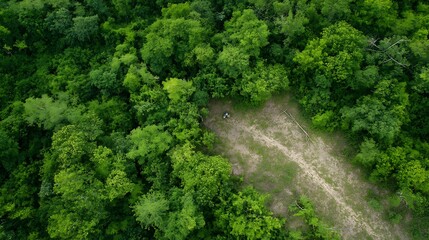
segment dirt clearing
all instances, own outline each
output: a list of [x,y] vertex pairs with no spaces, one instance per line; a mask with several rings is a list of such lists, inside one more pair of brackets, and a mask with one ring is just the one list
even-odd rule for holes
[[[319,215],[346,239],[409,239],[400,225],[394,225],[384,219],[382,213],[374,210],[368,203],[367,195],[369,191],[383,192],[365,180],[359,169],[346,161],[346,157],[342,154],[346,144],[341,138],[332,135],[318,136],[310,131],[303,123],[296,104],[286,97],[269,101],[261,108],[257,110],[236,110],[229,102],[213,101],[209,106],[210,113],[204,124],[218,135],[220,141],[216,148],[216,152],[230,159],[234,174],[243,176],[245,184],[250,184],[260,191],[271,195],[270,207],[274,213],[288,217],[287,207],[296,199],[297,195],[305,194],[312,200]],[[230,111],[231,117],[227,119],[222,119],[223,111]]]

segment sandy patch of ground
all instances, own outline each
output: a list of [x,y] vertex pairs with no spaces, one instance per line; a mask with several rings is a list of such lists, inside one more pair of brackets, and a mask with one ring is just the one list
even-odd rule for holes
[[[234,110],[231,103],[216,101],[210,104],[210,113],[203,123],[217,134],[222,144],[218,146],[217,151],[230,159],[233,167],[233,173],[244,177],[246,183],[261,186],[258,190],[266,191],[271,194],[272,198],[270,205],[273,212],[287,217],[288,199],[292,199],[294,194],[306,194],[315,204],[316,210],[331,223],[344,239],[410,239],[399,226],[392,224],[384,220],[381,214],[370,207],[365,198],[369,190],[379,190],[364,179],[360,173],[359,169],[346,162],[342,156],[335,151],[345,143],[339,142],[326,142],[320,137],[313,136],[309,132],[309,139],[299,125],[300,120],[298,107],[286,97],[279,101],[268,101],[262,109],[248,111]],[[222,113],[227,110],[231,113],[231,118],[222,120]],[[297,165],[296,173],[292,174],[292,170],[286,171],[291,164]],[[293,179],[284,175],[293,175]]]

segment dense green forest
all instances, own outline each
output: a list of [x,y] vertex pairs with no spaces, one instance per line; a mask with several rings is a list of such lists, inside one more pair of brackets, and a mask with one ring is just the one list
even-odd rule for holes
[[308,212],[297,213],[310,221],[311,230],[299,234],[284,227],[284,219],[276,218],[265,206],[266,197],[249,188],[242,188],[239,181],[231,176],[231,167],[227,159],[211,154],[216,136],[202,127],[201,122],[206,115],[208,101],[213,98],[233,98],[252,105],[259,105],[276,93],[293,92],[315,127],[328,131],[341,130],[348,134],[360,151],[353,160],[367,170],[369,179],[398,193],[401,201],[394,207],[410,209],[413,214],[412,233],[415,238],[429,238],[429,5],[417,0],[188,0],[1,0],[0,8],[0,239],[325,239],[339,238],[336,234],[311,224],[314,213],[309,199],[301,198],[302,206],[308,206]]

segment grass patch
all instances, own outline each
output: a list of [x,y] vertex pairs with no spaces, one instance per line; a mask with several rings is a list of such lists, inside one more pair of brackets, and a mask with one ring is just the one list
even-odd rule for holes
[[377,211],[381,211],[383,207],[382,206],[382,205],[379,200],[378,200],[374,198],[370,198],[368,201],[368,203],[373,209]]
[[[378,236],[388,236],[395,240],[395,234],[391,227],[382,230],[384,226],[404,220],[403,216],[394,209],[387,211],[389,205],[397,205],[397,199],[393,199],[393,204],[381,197],[386,195],[386,191],[366,192],[370,189],[377,189],[368,183],[363,176],[355,171],[362,172],[361,168],[356,168],[350,161],[356,153],[356,148],[350,145],[346,137],[337,132],[327,133],[326,131],[313,129],[310,121],[301,114],[297,103],[289,97],[280,97],[276,96],[263,106],[232,105],[231,101],[214,103],[210,106],[215,115],[208,119],[208,126],[216,131],[222,139],[215,149],[228,158],[244,177],[243,185],[251,185],[261,192],[271,195],[268,205],[278,215],[289,218],[291,213],[287,209],[288,204],[297,199],[293,196],[305,194],[310,197],[321,219],[326,223],[346,234],[344,238],[359,239],[368,239],[370,231],[363,228],[355,229],[352,221],[362,221],[371,226]],[[293,117],[308,133],[313,141],[309,142],[297,124],[290,119],[286,114],[282,115],[282,109],[287,110]],[[219,119],[222,112],[227,110],[231,112],[231,121]],[[380,220],[374,223],[372,215],[378,215]],[[358,219],[353,220],[350,216],[355,213]]]

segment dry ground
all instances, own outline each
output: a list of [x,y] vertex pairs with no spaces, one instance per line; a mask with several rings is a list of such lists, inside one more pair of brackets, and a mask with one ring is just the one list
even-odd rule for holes
[[[271,194],[270,208],[274,213],[288,218],[288,212],[287,207],[301,194],[307,195],[315,205],[316,210],[323,220],[334,226],[344,239],[409,239],[404,230],[399,226],[386,221],[381,212],[377,212],[369,205],[367,196],[369,191],[385,194],[382,190],[378,189],[366,181],[359,169],[346,161],[347,157],[343,154],[348,145],[341,137],[331,134],[317,134],[313,131],[308,132],[308,128],[299,113],[297,105],[288,96],[268,101],[262,108],[255,110],[240,110],[234,107],[230,102],[220,101],[212,101],[209,106],[209,116],[205,119],[204,124],[216,133],[220,141],[214,151],[230,159],[233,169],[233,174],[243,176],[245,184],[251,184],[260,191]],[[232,116],[228,119],[222,119],[223,111],[229,111]],[[309,133],[309,140],[297,122]],[[291,114],[294,120],[286,113]]]

